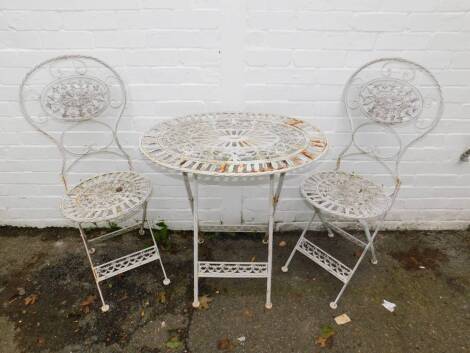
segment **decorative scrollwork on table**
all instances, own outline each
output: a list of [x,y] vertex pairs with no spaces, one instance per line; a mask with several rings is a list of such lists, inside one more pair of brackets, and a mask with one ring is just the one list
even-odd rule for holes
[[269,174],[285,171],[303,166],[320,157],[327,148],[327,142],[325,136],[316,128],[302,120],[268,114],[244,113],[213,113],[209,114],[192,115],[163,122],[153,128],[144,135],[141,140],[141,151],[151,160],[166,167],[183,171],[208,175],[235,176]]
[[265,277],[267,274],[267,263],[262,263],[258,262],[248,263],[222,262],[210,262],[198,261],[198,272],[200,277],[222,276],[224,275],[232,277]]

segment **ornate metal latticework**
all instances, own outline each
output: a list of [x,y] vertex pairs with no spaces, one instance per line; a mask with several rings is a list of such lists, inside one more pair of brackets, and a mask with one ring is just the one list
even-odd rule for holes
[[41,95],[41,103],[44,110],[47,114],[56,118],[60,119],[77,121],[95,118],[104,112],[109,106],[110,95],[108,87],[106,83],[98,79],[92,77],[88,77],[84,76],[75,76],[57,79],[44,89]]
[[62,204],[63,213],[68,218],[78,222],[94,222],[111,220],[116,219],[133,212],[139,209],[148,198],[151,192],[151,185],[148,179],[134,172],[129,171],[101,174],[87,179],[70,190],[65,197]]
[[304,238],[299,244],[297,250],[317,263],[326,270],[332,274],[343,282],[347,281],[351,272],[351,269],[308,240]]
[[387,195],[382,187],[361,176],[340,171],[327,171],[313,174],[310,178],[306,179],[302,186],[301,190],[304,197],[318,208],[324,211],[341,217],[357,219],[374,217],[383,214],[389,207],[392,201],[391,197]]
[[267,276],[267,272],[268,264],[260,262],[255,263],[243,262],[209,262],[199,261],[199,276],[202,277],[225,277],[223,276],[234,278],[238,277],[243,278],[247,278],[251,277],[256,278],[264,278]]
[[159,259],[159,254],[158,249],[155,245],[148,248],[129,254],[125,256],[100,265],[94,268],[98,281],[102,281],[106,279],[110,278],[118,274],[120,274],[142,265]]
[[[152,261],[159,260],[165,277],[164,284],[169,284],[146,213],[148,199],[151,192],[151,185],[148,179],[132,171],[131,159],[121,146],[117,137],[117,129],[126,104],[126,93],[124,84],[117,72],[105,63],[95,58],[87,56],[72,55],[53,58],[38,65],[27,73],[20,87],[20,103],[23,114],[30,124],[54,142],[59,149],[62,159],[61,176],[67,192],[62,202],[62,210],[65,217],[75,222],[79,229],[102,303],[102,310],[106,311],[110,308],[105,302],[99,283],[106,279]],[[153,246],[100,265],[95,265],[92,259],[94,249],[89,247],[90,242],[113,237],[140,227],[140,233],[144,234],[144,226],[149,227]],[[99,154],[118,156],[126,161],[130,170],[105,173],[96,175],[81,181],[72,187],[67,180],[70,170],[84,159]],[[142,209],[143,216],[139,226],[134,225],[91,239],[85,234],[82,224],[89,222],[117,221],[122,218],[127,218]],[[89,129],[90,124],[102,128],[109,138],[98,137],[97,142],[85,142],[93,133]]]
[[418,89],[408,82],[404,80],[382,78],[370,81],[363,85],[359,94],[360,106],[365,116],[374,121],[387,124],[397,124],[418,118],[421,113],[423,106],[423,99]]
[[[124,84],[115,70],[105,63],[94,57],[75,55],[57,57],[46,61],[38,65],[27,73],[20,87],[20,103],[23,114],[30,124],[54,142],[60,151],[62,159],[62,179],[67,190],[71,187],[67,181],[69,172],[78,163],[85,159],[101,154],[114,155],[124,159],[132,170],[130,158],[121,146],[117,137],[117,129],[126,105],[126,93]],[[92,123],[101,128],[104,136],[96,141],[91,141],[90,127]],[[74,138],[79,133],[82,142],[77,143]]]
[[[333,171],[316,172],[308,177],[301,185],[301,192],[314,209],[314,214],[304,230],[282,270],[287,273],[288,266],[297,250],[340,279],[344,285],[334,301],[329,304],[333,308],[337,308],[337,303],[366,253],[371,249],[372,263],[377,263],[373,242],[389,210],[392,206],[400,188],[399,165],[406,150],[434,128],[442,115],[443,107],[442,93],[438,82],[428,70],[418,64],[399,58],[386,58],[370,62],[358,69],[348,81],[344,90],[343,99],[352,129],[351,139],[337,159],[337,168]],[[311,242],[305,239],[308,227],[317,215],[331,235],[338,234],[364,249],[354,267],[350,269]],[[386,193],[384,187],[353,171],[342,170],[343,159],[359,156],[377,161],[393,181],[393,192]],[[366,241],[360,239],[327,220],[324,215],[358,220],[364,229]],[[374,231],[371,235],[368,222],[376,222]]]
[[182,118],[169,120],[161,123],[145,133],[141,140],[141,150],[151,160],[166,167],[186,172],[217,176],[248,176],[279,173],[304,166],[321,156],[327,147],[327,140],[320,131],[303,120],[269,114],[253,113],[212,113],[186,116]]
[[[365,65],[355,72],[349,80],[344,91],[344,102],[352,128],[351,140],[338,157],[337,168],[335,172],[318,172],[313,174],[302,183],[301,191],[308,201],[319,210],[339,216],[350,218],[365,219],[381,216],[391,207],[400,187],[399,164],[407,149],[434,128],[442,114],[442,96],[440,87],[432,74],[421,66],[403,59],[380,59]],[[361,156],[361,155],[377,161],[392,178],[394,185],[393,193],[385,193],[383,187],[364,177],[341,169],[342,162],[345,158]],[[386,146],[385,141],[390,142]]]
[[[198,285],[199,277],[248,278],[267,278],[266,302],[265,308],[272,308],[271,290],[274,217],[286,172],[310,164],[324,153],[327,147],[327,140],[320,130],[299,119],[269,114],[253,113],[226,113],[194,114],[162,122],[144,134],[140,144],[141,151],[152,161],[162,166],[182,172],[193,215],[194,243],[194,296],[193,307],[199,307],[199,290]],[[198,255],[199,237],[198,190],[198,175],[229,178],[220,178],[225,181],[247,176],[269,175],[270,184],[269,193],[269,217],[266,235],[268,250],[267,262],[212,262],[200,261]],[[194,182],[192,188],[189,178],[190,173],[193,177]],[[275,174],[280,174],[275,188]]]

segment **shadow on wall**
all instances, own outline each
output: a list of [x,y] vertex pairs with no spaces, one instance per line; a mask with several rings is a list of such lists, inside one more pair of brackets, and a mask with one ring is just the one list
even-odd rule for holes
[[465,162],[469,162],[470,160],[470,147],[468,150],[463,153],[462,154],[460,157],[460,161]]

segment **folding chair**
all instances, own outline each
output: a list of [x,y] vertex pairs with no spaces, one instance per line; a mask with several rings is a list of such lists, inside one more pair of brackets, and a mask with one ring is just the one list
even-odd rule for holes
[[[55,57],[38,65],[27,73],[20,87],[20,104],[24,116],[30,124],[50,139],[59,149],[61,160],[61,174],[66,193],[61,205],[63,215],[77,224],[102,304],[101,311],[109,311],[109,306],[105,302],[100,285],[102,281],[150,262],[158,260],[163,272],[165,286],[170,283],[164,268],[150,222],[147,217],[147,204],[152,191],[150,181],[145,177],[133,171],[130,157],[123,149],[118,139],[117,130],[126,105],[126,90],[122,80],[115,70],[105,63],[93,57],[76,55]],[[92,257],[95,251],[90,245],[94,242],[104,240],[138,229],[141,235],[145,235],[145,225],[148,229],[154,245],[101,264],[96,264]],[[81,163],[88,171],[102,166],[102,161],[95,159],[102,155],[120,157],[120,164],[124,159],[125,171],[114,171],[93,175],[70,186],[71,169]],[[138,212],[142,212],[142,219],[136,224],[90,239],[86,235],[84,225],[92,223],[119,222],[129,219]]]
[[[357,70],[349,79],[343,92],[343,101],[349,120],[352,132],[350,141],[337,158],[336,170],[312,173],[301,185],[301,192],[304,197],[313,207],[313,213],[281,271],[286,272],[294,254],[298,251],[340,280],[344,284],[335,300],[329,304],[332,309],[336,309],[339,300],[367,252],[371,251],[371,262],[377,265],[377,259],[373,243],[383,223],[397,196],[401,183],[399,175],[399,164],[407,150],[435,127],[442,115],[443,109],[443,99],[439,83],[427,69],[413,62],[399,58],[383,58],[368,63]],[[328,231],[330,238],[336,233],[360,247],[362,251],[353,267],[349,267],[306,238],[308,228],[317,216]],[[381,173],[391,180],[389,188],[378,183],[370,177],[356,173],[356,167],[372,167],[371,161],[377,162],[381,169]],[[352,222],[358,222],[365,234],[362,239],[350,233],[331,221],[334,217]],[[363,160],[352,162],[349,171],[342,167],[347,161],[358,157]],[[373,232],[370,225],[374,225]]]

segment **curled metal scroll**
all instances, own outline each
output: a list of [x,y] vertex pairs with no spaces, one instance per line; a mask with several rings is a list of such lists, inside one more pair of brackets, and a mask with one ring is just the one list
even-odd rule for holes
[[[383,62],[381,70],[383,76],[389,78],[399,80],[409,81],[413,81],[416,77],[418,66],[409,65],[407,61],[403,59],[393,59],[393,58]],[[403,64],[398,67],[396,65],[398,64]]]
[[[67,62],[73,66],[71,68],[69,64],[68,71],[74,70],[72,74],[81,75],[85,75],[88,70],[87,66],[85,62],[86,59],[90,59],[92,57],[78,56],[64,56],[62,57],[58,57],[55,59],[63,58],[67,58]],[[59,65],[64,64],[65,60],[57,60],[51,59],[47,64],[48,70],[51,76],[57,79],[63,78],[67,74],[65,69]],[[43,65],[40,64],[36,67],[38,68]]]

